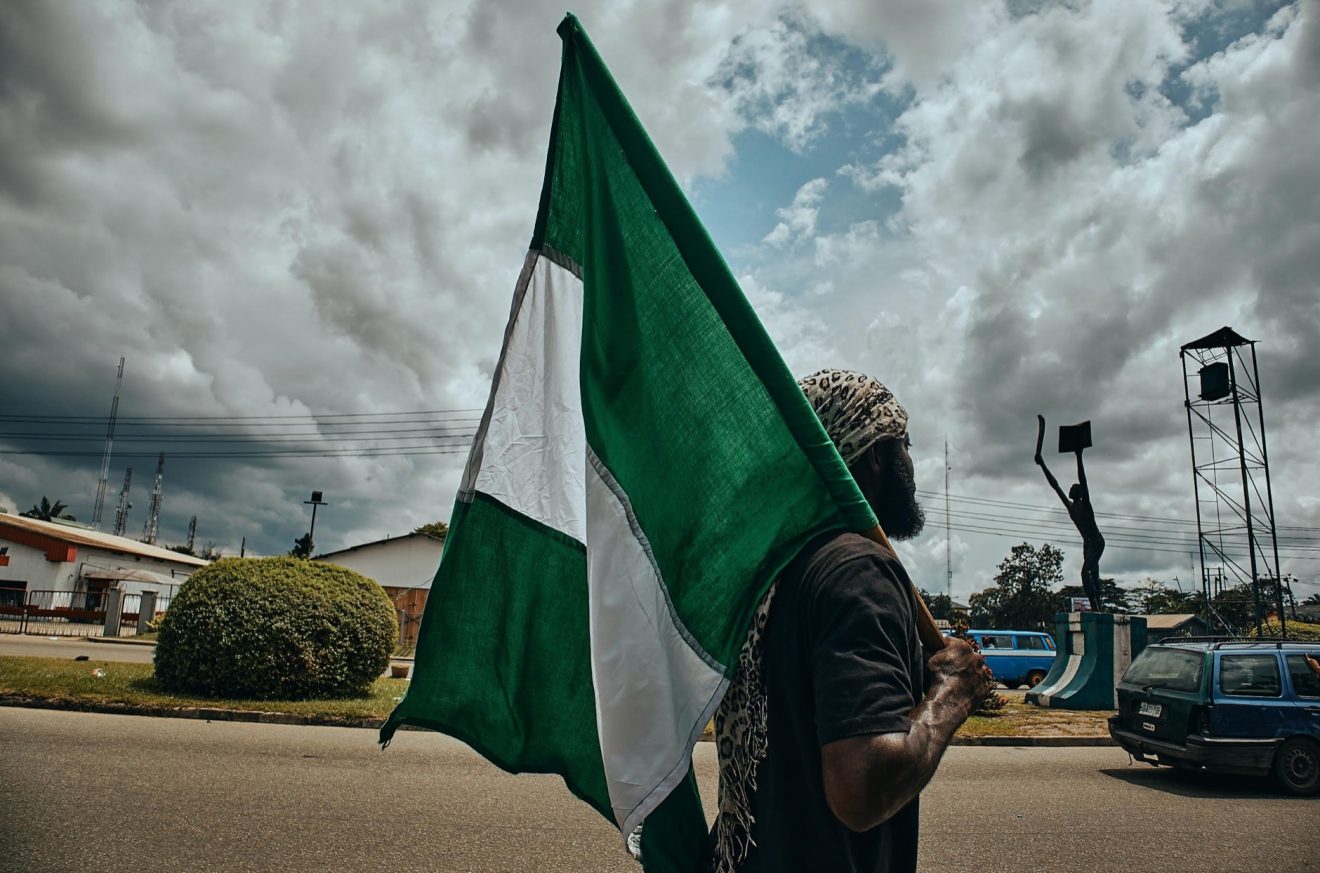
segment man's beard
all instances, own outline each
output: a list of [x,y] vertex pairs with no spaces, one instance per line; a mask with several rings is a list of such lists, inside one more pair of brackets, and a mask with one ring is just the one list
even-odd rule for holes
[[916,536],[924,527],[925,520],[924,511],[916,497],[916,486],[913,476],[896,465],[892,467],[884,485],[881,505],[872,507],[883,529],[891,539],[904,540]]

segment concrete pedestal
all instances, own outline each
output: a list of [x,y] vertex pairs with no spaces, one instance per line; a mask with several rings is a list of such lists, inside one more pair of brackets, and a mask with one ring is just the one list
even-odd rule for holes
[[1056,613],[1053,635],[1057,652],[1053,668],[1043,681],[1026,693],[1026,701],[1040,706],[1069,709],[1113,709],[1116,705],[1115,687],[1132,660],[1146,646],[1146,622],[1144,618],[1104,613]]

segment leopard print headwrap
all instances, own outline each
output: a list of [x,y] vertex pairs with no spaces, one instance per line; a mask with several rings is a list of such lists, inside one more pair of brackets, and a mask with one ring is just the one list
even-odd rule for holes
[[798,381],[847,466],[851,464],[878,441],[903,438],[907,434],[908,414],[884,385],[872,377],[855,372],[833,369],[823,369]]
[[[767,753],[767,699],[762,667],[762,641],[777,583],[762,598],[740,654],[737,670],[716,714],[715,723],[719,774],[718,809],[713,836],[712,873],[735,873],[755,846],[753,801],[759,765]],[[798,381],[847,465],[877,442],[906,436],[908,414],[883,384],[871,377],[847,371],[826,369]]]

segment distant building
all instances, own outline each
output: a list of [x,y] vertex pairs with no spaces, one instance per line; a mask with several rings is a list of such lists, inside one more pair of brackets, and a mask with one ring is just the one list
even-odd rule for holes
[[331,563],[354,570],[380,583],[395,605],[400,625],[400,646],[414,646],[430,587],[439,564],[445,540],[419,532],[366,543],[333,552],[317,555],[313,560]]
[[1197,614],[1159,614],[1155,615],[1138,616],[1146,619],[1147,627],[1147,643],[1152,644],[1173,637],[1205,636],[1213,633],[1207,623]]
[[0,512],[0,547],[6,547],[7,562],[0,562],[0,589],[9,601],[22,601],[27,592],[99,592],[115,587],[129,595],[154,590],[163,604],[187,577],[209,562],[157,546],[67,523],[51,522]]

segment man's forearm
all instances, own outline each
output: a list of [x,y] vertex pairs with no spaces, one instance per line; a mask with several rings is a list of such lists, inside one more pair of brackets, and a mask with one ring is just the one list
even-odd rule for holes
[[[890,818],[917,796],[933,776],[944,753],[957,730],[972,712],[972,705],[967,698],[948,693],[943,689],[925,699],[910,714],[912,725],[908,734],[884,734],[874,738],[880,758],[876,788],[879,823]],[[888,777],[883,770],[893,767],[898,778]]]
[[907,733],[889,733],[857,738],[850,742],[862,747],[850,750],[851,760],[864,766],[852,776],[858,781],[828,800],[835,813],[846,826],[855,831],[864,831],[885,822],[915,798],[931,779],[955,732],[971,713],[974,704],[965,696],[953,693],[951,688],[944,686],[936,690],[910,712],[911,728]]

